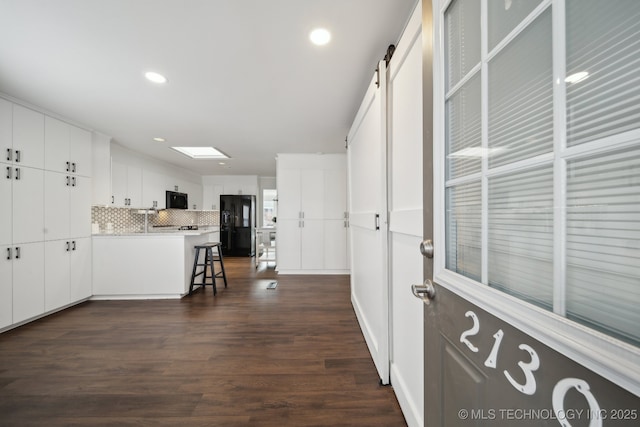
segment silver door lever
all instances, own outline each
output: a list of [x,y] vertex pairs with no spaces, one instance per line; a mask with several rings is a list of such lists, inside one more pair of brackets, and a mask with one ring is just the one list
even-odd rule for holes
[[414,296],[422,300],[425,304],[429,304],[435,297],[435,288],[432,282],[427,278],[422,285],[412,285],[411,289]]

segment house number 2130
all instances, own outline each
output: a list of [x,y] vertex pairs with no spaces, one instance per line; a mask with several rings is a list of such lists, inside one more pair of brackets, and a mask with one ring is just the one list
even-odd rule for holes
[[[596,415],[591,417],[590,427],[602,426],[602,417],[596,416],[602,413],[598,403],[591,392],[587,383],[581,379],[565,378],[557,383],[554,387],[552,397],[553,408],[558,420],[563,427],[571,427],[564,414],[564,395],[573,387],[582,394],[588,402],[591,413]],[[534,373],[540,366],[540,360],[536,351],[528,345],[520,344],[517,348],[529,354],[529,361],[519,361],[518,365],[526,378],[523,384],[516,381],[507,370],[503,371],[504,376],[515,389],[526,395],[535,395],[537,386]],[[465,316],[472,319],[473,323],[470,328],[462,332],[459,340],[471,351],[475,353],[479,352],[479,348],[472,343],[469,338],[477,335],[480,330],[480,322],[477,315],[472,311],[466,311]],[[500,329],[493,334],[494,343],[484,363],[487,368],[497,369],[497,363],[498,355],[504,335],[504,330]]]

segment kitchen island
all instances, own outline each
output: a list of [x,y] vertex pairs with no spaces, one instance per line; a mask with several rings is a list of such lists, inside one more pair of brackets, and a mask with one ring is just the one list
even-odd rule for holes
[[204,242],[219,242],[219,231],[217,227],[205,230],[169,231],[143,233],[93,234],[93,299],[151,299],[180,298],[188,293],[195,254],[194,246]]

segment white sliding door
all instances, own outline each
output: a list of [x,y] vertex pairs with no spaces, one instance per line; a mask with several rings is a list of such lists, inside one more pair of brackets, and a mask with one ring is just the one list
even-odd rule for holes
[[349,201],[351,244],[351,297],[353,306],[371,354],[383,384],[388,384],[389,380],[388,287],[387,272],[386,169],[386,96],[385,65],[383,61],[379,65],[380,72],[374,75],[348,136],[349,186]]

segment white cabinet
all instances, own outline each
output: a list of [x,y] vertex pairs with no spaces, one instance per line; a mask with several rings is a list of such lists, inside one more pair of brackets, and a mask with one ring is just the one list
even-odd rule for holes
[[142,207],[146,208],[155,207],[159,209],[164,209],[166,206],[166,199],[167,181],[164,175],[148,170],[143,170],[142,175]]
[[12,266],[13,262],[12,253],[12,247],[8,245],[0,245],[0,278],[3,278],[0,281],[0,329],[12,324],[13,312],[13,303],[12,299],[13,289],[13,270]]
[[13,150],[12,161],[25,167],[44,168],[44,115],[30,109],[14,104],[13,107]]
[[44,190],[45,201],[44,206],[44,216],[45,240],[57,240],[75,237],[85,237],[91,235],[91,179],[86,177],[69,175],[56,172],[45,171]]
[[343,155],[333,155],[329,158],[322,155],[302,155],[288,154],[278,156],[277,178],[278,196],[277,249],[277,266],[280,273],[303,273],[307,272],[320,273],[346,273],[348,268],[347,248],[346,181],[346,162]]
[[13,205],[12,201],[13,187],[13,181],[12,177],[13,171],[13,167],[7,164],[2,164],[2,175],[0,178],[0,198],[3,202],[0,205],[0,245],[9,245],[13,242],[12,238],[13,222]]
[[144,207],[142,204],[142,172],[141,168],[113,161],[111,177],[112,181],[112,207]]
[[13,105],[9,102],[0,98],[0,163],[12,163],[13,153]]
[[17,323],[39,315],[43,314],[45,310],[44,295],[44,242],[31,243],[12,246],[12,260],[13,282],[12,290],[13,312],[13,323]]
[[91,156],[92,148],[91,133],[85,130],[48,116],[45,116],[45,141],[44,145],[45,155],[45,169],[62,173],[82,175],[83,176],[91,176],[93,160]]
[[189,182],[183,182],[181,185],[181,192],[188,194],[188,210],[202,210],[203,208],[202,186],[201,185]]
[[12,201],[13,235],[12,239],[13,243],[22,243],[44,241],[44,170],[19,166],[12,169]]
[[45,311],[50,311],[87,298],[91,295],[91,238],[87,237],[78,239],[50,241],[45,243]]
[[224,186],[220,184],[214,184],[210,185],[205,185],[203,188],[203,210],[219,210],[219,199],[221,194],[223,194]]

